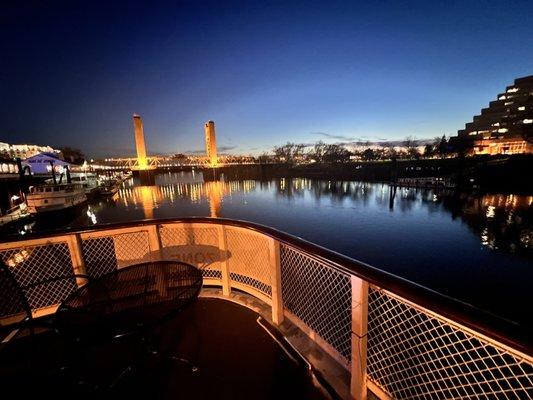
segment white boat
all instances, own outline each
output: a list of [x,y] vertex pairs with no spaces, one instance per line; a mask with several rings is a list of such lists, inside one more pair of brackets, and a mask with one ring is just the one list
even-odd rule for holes
[[[98,178],[95,173],[75,172],[70,173],[71,184],[81,185],[84,189],[86,195],[88,196],[96,194],[99,186],[99,182]],[[53,179],[49,179],[45,182],[50,185],[53,184]]]
[[49,185],[34,186],[30,187],[30,193],[27,194],[26,199],[28,211],[32,215],[47,213],[57,211],[66,210],[88,201],[83,186],[71,184],[53,184]]
[[99,185],[98,177],[93,173],[71,173],[71,182],[74,184],[78,184],[82,185],[84,189],[87,196],[95,194]]

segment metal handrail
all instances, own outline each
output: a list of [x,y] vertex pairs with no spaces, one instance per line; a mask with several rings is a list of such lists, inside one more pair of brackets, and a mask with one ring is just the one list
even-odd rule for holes
[[[378,286],[420,306],[476,331],[488,337],[528,355],[533,355],[533,333],[530,328],[521,325],[515,322],[501,317],[449,296],[440,293],[362,262],[310,242],[301,238],[261,224],[240,220],[203,217],[187,217],[185,218],[150,219],[117,223],[102,224],[97,226],[80,228],[69,228],[41,233],[31,233],[25,236],[24,240],[40,239],[71,234],[98,232],[117,229],[175,223],[202,223],[238,227],[248,229],[263,234],[280,242],[294,247],[311,255],[321,262],[324,262],[341,271],[358,277],[374,285]],[[16,242],[21,240],[20,236],[11,235],[3,237],[3,242]]]

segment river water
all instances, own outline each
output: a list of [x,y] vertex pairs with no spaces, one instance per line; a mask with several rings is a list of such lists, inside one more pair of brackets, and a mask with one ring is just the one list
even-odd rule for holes
[[156,175],[156,186],[143,186],[134,178],[123,183],[119,192],[112,198],[91,201],[78,215],[46,222],[29,221],[22,227],[10,228],[12,232],[42,231],[68,226],[89,226],[95,224],[155,218],[194,216],[208,216],[243,219],[271,226],[306,239],[364,262],[524,324],[532,326],[530,314],[526,312],[531,297],[530,293],[533,274],[533,196],[506,194],[475,195],[431,190],[399,188],[395,192],[386,184],[351,181],[333,181],[310,179],[275,179],[263,181],[253,180],[204,182],[203,176],[197,173],[181,172]]

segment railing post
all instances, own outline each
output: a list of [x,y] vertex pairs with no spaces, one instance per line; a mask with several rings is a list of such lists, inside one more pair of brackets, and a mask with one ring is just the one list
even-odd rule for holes
[[[73,267],[74,274],[78,274],[85,275],[86,271],[83,255],[81,243],[81,238],[79,234],[72,234],[67,236],[67,243],[69,250]],[[76,281],[79,287],[85,283],[85,279],[77,278]]]
[[222,257],[220,262],[221,274],[222,288],[224,296],[229,296],[231,292],[230,272],[229,269],[227,253],[227,247],[226,230],[224,225],[218,225],[218,234],[219,250]]
[[350,391],[352,399],[359,400],[366,400],[367,396],[366,370],[367,354],[367,340],[368,318],[368,283],[357,277],[351,275],[352,301],[352,336],[351,379]]
[[283,305],[281,282],[280,252],[280,243],[272,237],[269,241],[269,249],[271,277],[272,312],[272,320],[274,324],[278,325],[282,323],[284,318]]
[[[153,254],[155,254],[157,259],[161,259],[162,257],[162,249],[159,232],[158,226],[157,224],[153,224],[148,227],[148,235],[150,251]],[[155,261],[153,256],[151,256],[152,260],[154,260]]]

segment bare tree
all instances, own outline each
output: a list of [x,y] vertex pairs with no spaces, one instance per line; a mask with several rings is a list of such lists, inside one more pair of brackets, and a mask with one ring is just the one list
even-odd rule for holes
[[343,163],[349,161],[351,153],[343,145],[337,144],[330,144],[325,146],[324,161],[329,162],[339,162]]
[[376,159],[376,155],[374,150],[370,148],[368,148],[364,150],[361,155],[364,160],[369,161],[374,160]]
[[412,136],[407,136],[402,143],[404,147],[405,147],[408,149],[414,147],[416,147],[416,138]]
[[417,158],[417,160],[420,156],[420,153],[418,149],[416,137],[415,139],[413,136],[407,136],[403,142],[403,145],[406,147],[409,158]]
[[271,158],[271,154],[270,156],[267,152],[263,152],[262,154],[258,156],[258,159],[259,163],[264,164],[269,162]]
[[324,162],[324,157],[326,152],[326,148],[327,146],[323,141],[319,141],[317,142],[316,142],[311,153],[311,155],[315,160],[316,162],[320,163]]
[[438,143],[436,146],[436,152],[441,155],[443,155],[447,153],[448,151],[448,142],[445,135],[443,135],[442,138],[435,138],[436,141],[438,141]]
[[297,161],[303,157],[305,149],[305,144],[299,144],[288,142],[282,146],[275,146],[273,150],[276,161],[281,162],[289,163],[293,163]]
[[383,148],[385,149],[384,153],[384,157],[388,158],[393,159],[397,158],[398,155],[395,147],[393,143],[389,142],[383,142]]

